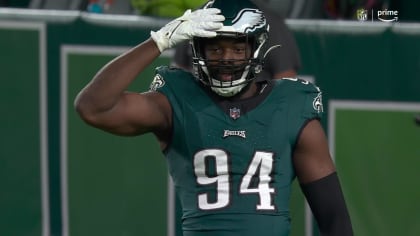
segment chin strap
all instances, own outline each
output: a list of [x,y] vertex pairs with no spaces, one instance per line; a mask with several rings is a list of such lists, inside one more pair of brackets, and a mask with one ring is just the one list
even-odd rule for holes
[[248,83],[244,83],[236,86],[223,88],[215,87],[211,87],[212,91],[213,91],[217,94],[224,97],[231,97],[239,93],[247,84]]

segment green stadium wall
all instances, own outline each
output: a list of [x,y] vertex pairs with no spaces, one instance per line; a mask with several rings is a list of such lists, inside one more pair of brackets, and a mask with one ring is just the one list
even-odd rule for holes
[[[78,12],[61,12],[41,11],[35,15],[24,11],[14,12],[0,16],[0,41],[2,73],[0,101],[2,112],[0,119],[1,132],[0,165],[0,235],[13,236],[104,236],[131,235],[154,236],[158,235],[181,236],[178,204],[173,194],[164,159],[157,143],[151,135],[136,137],[118,137],[87,126],[77,116],[73,108],[73,101],[77,93],[105,63],[148,37],[150,31],[163,25],[166,20],[144,17],[91,15]],[[287,23],[295,35],[300,48],[303,67],[299,72],[302,78],[311,78],[323,91],[325,116],[322,122],[328,132],[331,148],[337,167],[356,233],[360,236],[383,235],[418,235],[420,229],[417,223],[419,208],[420,191],[415,181],[420,177],[416,168],[420,163],[420,128],[414,124],[414,116],[420,113],[420,24],[402,23],[288,20]],[[292,197],[292,236],[319,234],[296,182]],[[153,67],[162,64],[170,64],[171,51],[161,56],[142,76],[149,79],[139,79],[129,88],[134,91],[146,91],[154,73]]]

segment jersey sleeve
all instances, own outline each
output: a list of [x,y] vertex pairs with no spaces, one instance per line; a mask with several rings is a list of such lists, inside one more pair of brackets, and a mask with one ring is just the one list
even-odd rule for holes
[[280,81],[281,84],[283,84],[280,91],[283,95],[287,104],[288,109],[287,116],[288,123],[289,135],[291,143],[296,143],[296,142],[301,131],[308,121],[315,119],[321,119],[323,115],[322,92],[318,87],[311,83],[307,81],[299,79],[293,78],[285,78]]
[[165,95],[171,103],[172,102],[178,100],[183,100],[193,98],[197,96],[197,85],[195,77],[189,72],[185,70],[179,68],[166,66],[160,66],[155,69],[155,75],[153,80],[150,85],[149,90],[159,92]]
[[293,78],[284,78],[283,81],[286,86],[283,87],[283,92],[287,98],[287,102],[289,103],[289,110],[290,119],[299,119],[303,120],[318,119],[322,119],[323,111],[322,92],[320,88],[309,82],[301,79]]
[[[179,69],[174,69],[167,66],[162,66],[155,69],[155,75],[153,80],[150,85],[149,90],[152,91],[158,92],[164,95],[168,100],[171,106],[173,113],[173,118],[181,115],[182,117],[182,112],[177,112],[181,110],[182,105],[182,101],[180,97],[183,93],[184,86],[182,84],[183,80],[183,76],[178,73]],[[175,123],[177,119],[174,119]]]
[[173,103],[178,100],[181,95],[191,86],[191,77],[192,75],[188,72],[181,69],[172,67],[164,66],[160,66],[155,69],[155,74],[154,78],[149,87],[149,90],[159,92],[165,95],[171,103]]
[[321,119],[323,114],[323,112],[322,91],[316,86],[308,82],[307,86],[303,92],[305,98],[301,115],[303,119]]
[[167,78],[170,77],[168,72],[169,68],[165,66],[166,67],[161,66],[163,67],[157,67],[155,70],[155,74],[154,78],[149,87],[150,92],[151,91],[155,91],[160,92],[166,95],[168,88],[169,90],[168,85],[169,87],[171,86],[167,84]]
[[166,97],[169,102],[172,109],[172,118],[174,134],[175,135],[177,131],[182,132],[182,128],[186,125],[184,124],[185,116],[185,104],[192,100],[199,99],[204,96],[204,92],[201,91],[195,78],[190,72],[178,68],[165,66],[155,68],[155,76],[153,80],[150,85],[150,91],[158,92],[162,94]]

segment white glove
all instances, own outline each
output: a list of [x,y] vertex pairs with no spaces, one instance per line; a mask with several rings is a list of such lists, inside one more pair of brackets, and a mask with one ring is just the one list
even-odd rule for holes
[[224,16],[220,14],[220,9],[214,8],[208,8],[204,9],[199,9],[195,11],[188,10],[180,17],[170,22],[156,32],[151,31],[151,37],[157,45],[161,53],[166,49],[171,48],[180,42],[190,39],[195,36],[202,37],[214,37],[217,35],[215,31],[223,27]]

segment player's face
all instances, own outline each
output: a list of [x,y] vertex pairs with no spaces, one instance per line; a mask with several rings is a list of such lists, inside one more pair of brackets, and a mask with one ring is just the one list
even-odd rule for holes
[[245,38],[238,39],[230,38],[218,38],[214,39],[211,39],[207,41],[204,47],[204,53],[207,60],[207,65],[209,69],[210,73],[212,77],[224,82],[233,80],[238,79],[237,77],[241,75],[250,57],[251,53],[251,46],[246,42]]
[[239,39],[230,38],[226,37],[227,38],[219,38],[211,40],[208,40],[204,47],[205,56],[207,60],[216,61],[227,60],[225,61],[234,60],[245,60],[250,57],[250,51],[251,49],[249,44],[243,38]]

